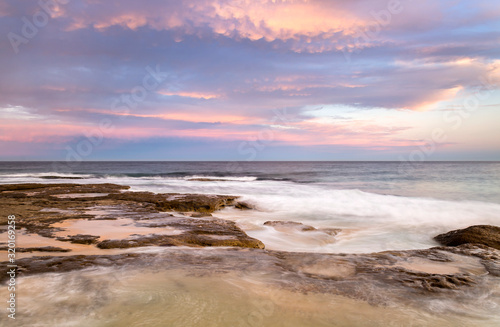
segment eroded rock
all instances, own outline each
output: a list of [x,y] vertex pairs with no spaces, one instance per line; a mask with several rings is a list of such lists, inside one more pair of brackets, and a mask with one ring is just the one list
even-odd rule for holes
[[[499,254],[498,250],[473,247],[459,247],[463,254],[455,255],[456,248],[444,247],[425,250],[396,251],[368,254],[342,254],[294,253],[256,249],[230,248],[205,250],[171,247],[155,252],[107,255],[56,257],[35,257],[16,260],[19,267],[18,274],[23,276],[49,272],[62,272],[100,266],[129,267],[147,267],[148,271],[154,270],[183,269],[191,274],[202,275],[211,274],[215,272],[223,274],[232,271],[243,274],[256,274],[269,276],[268,282],[292,291],[337,294],[367,301],[372,304],[383,305],[396,301],[415,301],[420,304],[431,296],[434,300],[438,298],[447,299],[454,295],[461,300],[467,293],[472,297],[483,292],[488,293],[491,286],[498,282],[498,277],[469,270],[470,258],[476,258],[478,263],[492,252]],[[454,273],[440,273],[441,270],[424,272],[418,265],[413,267],[402,265],[406,262],[418,262],[422,258],[433,258],[437,260],[425,259],[440,264],[460,269]],[[0,279],[5,281],[8,276],[2,269]],[[158,239],[171,240],[158,235]]]
[[242,210],[251,210],[255,209],[254,206],[246,202],[236,202],[235,207],[236,208]]
[[222,209],[228,206],[234,205],[234,200],[238,198],[234,196],[212,195],[182,194],[156,194],[148,192],[125,192],[117,194],[110,194],[107,199],[130,201],[153,204],[157,210],[162,211],[189,212],[195,212],[209,214]]
[[[39,252],[69,252],[72,250],[70,249],[66,249],[58,247],[48,246],[44,246],[46,247],[36,247],[20,248],[16,248],[16,252],[24,253]],[[0,251],[6,251],[9,249],[6,247],[0,247]]]
[[479,225],[473,226],[464,229],[456,230],[443,234],[438,235],[434,239],[440,243],[446,246],[458,246],[464,244],[480,244],[484,245],[500,250],[500,227],[487,225]]
[[214,246],[237,247],[262,249],[266,246],[260,241],[250,237],[233,222],[215,218],[201,218],[197,219],[183,218],[172,219],[172,220],[161,225],[155,224],[154,228],[169,227],[185,231],[178,235],[150,235],[138,236],[121,240],[105,240],[98,243],[97,246],[102,249],[139,247],[146,246],[187,246],[210,247]]
[[[396,294],[401,300],[428,294],[445,298],[452,292],[487,287],[489,283],[497,282],[500,275],[500,254],[496,245],[498,241],[498,226],[474,226],[464,230],[451,232],[438,236],[440,240],[456,247],[442,247],[425,250],[395,251],[367,254],[290,253],[279,251],[265,251],[262,242],[250,237],[233,222],[211,217],[211,213],[229,206],[244,208],[235,196],[207,195],[156,194],[145,192],[124,192],[128,187],[110,184],[88,185],[66,184],[24,184],[20,185],[0,185],[0,223],[5,224],[5,218],[14,212],[18,218],[15,223],[31,232],[54,237],[53,223],[67,219],[96,219],[95,214],[85,214],[90,209],[97,211],[108,208],[107,220],[125,215],[152,228],[152,234],[116,239],[101,240],[96,246],[102,249],[141,247],[154,245],[167,247],[156,253],[133,253],[110,256],[105,255],[56,257],[48,256],[17,259],[20,276],[48,272],[61,272],[99,266],[150,265],[160,269],[185,269],[210,273],[215,270],[222,272],[234,270],[244,273],[252,270],[258,273],[273,274],[273,281],[285,288],[301,292],[325,292],[363,299],[375,303],[380,303]],[[321,232],[336,236],[340,229],[321,229],[295,222],[268,221],[264,224],[277,229],[282,228],[302,232]],[[73,193],[105,193],[109,195],[92,198],[58,198],[51,195]],[[95,243],[98,237],[90,235],[73,235],[63,240],[90,244]],[[154,229],[163,227],[173,228],[182,232],[174,235],[154,235]],[[232,247],[224,249],[196,249],[174,248],[179,245],[193,247]],[[189,213],[197,217],[168,214],[164,211]],[[46,247],[45,252],[60,252],[66,249]],[[0,280],[5,280],[8,275],[1,270]],[[47,211],[47,207],[58,210]],[[32,251],[42,251],[40,247]],[[7,266],[3,262],[1,269]]]
[[65,237],[57,237],[57,241],[70,242],[76,244],[88,244],[86,245],[94,244],[98,242],[99,236],[77,234],[79,235],[69,235]]
[[[184,194],[156,194],[148,192],[122,192],[130,187],[112,184],[14,184],[10,185],[0,185],[0,225],[7,225],[7,217],[15,212],[16,217],[16,227],[25,229],[30,233],[37,233],[42,236],[53,238],[58,230],[51,227],[52,224],[69,219],[94,219],[97,215],[85,213],[90,208],[98,208],[119,207],[137,212],[151,213],[162,212],[174,212],[189,213],[198,218],[211,216],[212,213],[223,208],[236,205],[237,196]],[[81,197],[67,196],[75,194],[92,194],[94,197]],[[106,219],[116,219],[108,215]]]

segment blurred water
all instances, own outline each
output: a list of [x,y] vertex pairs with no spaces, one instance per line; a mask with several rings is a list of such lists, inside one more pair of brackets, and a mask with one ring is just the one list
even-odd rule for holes
[[48,180],[40,177],[49,176],[72,176],[91,177],[99,179],[110,179],[117,182],[121,179],[134,179],[162,178],[166,180],[191,176],[234,177],[243,177],[260,180],[284,181],[322,185],[331,189],[355,189],[377,193],[407,196],[428,197],[451,200],[473,200],[500,203],[500,162],[430,162],[407,164],[396,162],[78,162],[74,163],[56,162],[0,162],[0,183]]
[[[225,210],[215,214],[220,217],[236,221],[250,235],[263,241],[269,249],[316,252],[366,252],[426,248],[437,245],[432,237],[437,234],[478,224],[500,225],[500,162],[430,162],[417,164],[413,167],[403,166],[398,162],[83,162],[74,164],[43,162],[0,162],[0,183],[23,183],[27,182],[48,183],[113,183],[130,185],[132,191],[149,191],[161,193],[190,193],[238,195],[258,209],[253,211]],[[318,228],[341,228],[344,232],[333,238],[316,233],[279,232],[263,223],[271,220],[287,220],[299,222]]]
[[[130,190],[172,193],[237,194],[254,206],[257,210],[243,211],[230,208],[214,214],[219,217],[235,221],[250,235],[263,241],[268,249],[304,252],[372,252],[386,250],[425,248],[436,245],[432,238],[436,234],[476,224],[500,225],[500,163],[442,162],[419,163],[409,169],[396,162],[158,162],[84,162],[69,166],[64,163],[38,162],[0,162],[0,183],[114,183],[132,186]],[[436,299],[430,298],[412,305],[398,302],[388,306],[379,306],[330,294],[290,292],[275,286],[274,282],[284,277],[272,275],[274,264],[256,260],[255,272],[245,274],[193,275],[190,267],[176,267],[181,270],[165,270],[173,264],[169,261],[162,262],[159,268],[146,267],[101,268],[60,274],[56,273],[19,278],[20,315],[14,326],[324,326],[498,326],[498,284],[491,288],[492,294],[469,294],[467,304],[462,297],[466,293],[459,293],[454,297]],[[333,237],[320,232],[283,231],[263,224],[271,220],[288,220],[303,223],[318,228],[341,228],[343,232]],[[220,251],[221,258],[229,255],[226,249],[187,249],[184,251]],[[1,298],[7,298],[7,288],[0,288]],[[153,251],[177,251],[169,248],[158,248]],[[211,265],[206,265],[208,271],[216,270]],[[0,318],[0,326],[5,322],[5,316]],[[392,301],[377,293],[385,301]],[[239,257],[233,261],[240,265]]]

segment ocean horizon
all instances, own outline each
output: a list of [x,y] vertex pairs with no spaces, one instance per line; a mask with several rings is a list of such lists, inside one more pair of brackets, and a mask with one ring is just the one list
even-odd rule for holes
[[[109,183],[130,186],[132,191],[146,191],[156,193],[206,194],[223,194],[237,196],[263,210],[250,213],[221,212],[220,216],[244,225],[249,235],[267,242],[267,247],[282,250],[297,250],[315,252],[360,252],[415,249],[438,245],[433,239],[433,235],[474,224],[494,224],[500,215],[500,162],[428,162],[415,164],[404,169],[400,162],[183,162],[121,162],[79,162],[75,164],[44,162],[20,162],[16,165],[0,162],[0,184],[29,183],[83,183],[90,184]],[[263,229],[259,226],[266,221],[279,219],[332,228],[347,228],[364,230],[357,238],[353,236],[348,241],[322,245],[306,240],[302,243],[283,233],[281,240],[268,229]],[[67,168],[62,172],[56,172],[53,167]]]

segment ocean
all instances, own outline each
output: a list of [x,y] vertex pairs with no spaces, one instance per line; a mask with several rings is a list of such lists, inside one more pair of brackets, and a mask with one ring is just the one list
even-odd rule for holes
[[[267,250],[207,247],[203,248],[156,246],[101,251],[94,246],[65,243],[20,229],[16,238],[19,248],[50,244],[72,249],[67,255],[83,260],[84,256],[103,255],[98,262],[106,263],[113,258],[135,258],[129,264],[89,267],[83,270],[61,271],[18,277],[16,298],[19,302],[18,326],[28,326],[223,326],[498,326],[500,290],[496,276],[488,275],[480,258],[436,250],[434,258],[416,255],[404,258],[396,253],[350,255],[391,250],[427,249],[439,245],[432,238],[441,233],[478,224],[500,225],[500,162],[429,162],[410,165],[397,162],[79,162],[0,162],[0,183],[113,183],[131,186],[131,191],[236,195],[256,210],[241,210],[231,207],[212,213],[216,217],[234,221],[250,236],[263,242]],[[143,233],[148,219],[146,212],[144,219],[136,223],[126,216],[117,219],[69,220],[55,225],[64,235],[85,234],[123,237],[122,233]],[[431,274],[437,278],[464,274],[480,282],[472,285],[430,293],[397,281],[401,269],[414,279]],[[17,253],[19,259],[50,260],[46,253]],[[334,235],[317,231],[302,232],[297,223],[323,230],[342,230]],[[116,208],[104,206],[87,213],[100,214],[108,210],[121,214]],[[293,223],[270,226],[268,221],[288,221]],[[1,287],[0,298],[8,299],[7,287]],[[370,262],[368,273],[363,270],[361,262]],[[165,219],[179,219],[165,212]],[[495,259],[487,262],[494,268]],[[0,316],[0,326],[6,318]]]
[[[227,209],[214,214],[219,217],[236,221],[249,235],[263,241],[268,249],[307,252],[340,253],[359,253],[390,250],[420,249],[438,245],[432,238],[437,234],[472,225],[483,224],[500,225],[500,162],[429,162],[406,164],[398,162],[69,162],[0,162],[0,183],[113,183],[131,186],[131,191],[147,191],[159,193],[188,193],[237,195],[257,209],[250,211]],[[344,234],[336,243],[293,233],[278,233],[275,229],[265,226],[264,222],[276,220],[298,222],[318,228],[341,228]]]

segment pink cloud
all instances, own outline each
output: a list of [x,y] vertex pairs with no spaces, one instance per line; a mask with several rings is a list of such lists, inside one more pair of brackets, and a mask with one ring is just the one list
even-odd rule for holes
[[[71,31],[91,26],[99,30],[104,30],[112,26],[123,26],[133,30],[146,25],[158,30],[179,30],[186,34],[196,34],[198,28],[209,27],[213,33],[227,37],[242,38],[253,40],[263,39],[269,42],[277,40],[293,42],[290,44],[291,50],[299,52],[319,52],[344,49],[346,40],[345,36],[356,36],[358,30],[372,23],[374,17],[367,17],[364,11],[359,11],[344,3],[319,0],[282,0],[278,1],[258,0],[239,0],[235,1],[211,0],[198,0],[190,2],[178,2],[167,7],[151,6],[122,1],[119,6],[113,6],[111,1],[101,2],[97,1],[89,3],[90,11],[93,5],[99,4],[101,11],[97,11],[92,15],[83,15],[78,12],[67,13],[73,22],[67,29]],[[382,8],[387,5],[381,2]],[[106,3],[110,3],[108,11]]]

